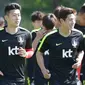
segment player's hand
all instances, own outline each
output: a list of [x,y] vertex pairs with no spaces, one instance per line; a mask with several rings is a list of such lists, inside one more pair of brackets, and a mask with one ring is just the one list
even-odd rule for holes
[[72,66],[72,68],[76,69],[80,67],[81,63],[81,61],[78,57],[76,60],[76,64],[75,62]]
[[51,75],[49,70],[47,69],[43,69],[45,70],[42,70],[43,75],[45,79],[50,79]]
[[76,62],[73,66],[72,64],[72,68],[76,68],[75,69],[79,68],[82,62],[83,57],[84,55],[84,51],[83,50],[79,52],[77,58],[76,57]]
[[37,32],[37,37],[39,40],[46,34],[46,30],[44,29],[42,29]]
[[22,57],[26,57],[27,55],[27,54],[26,50],[21,47],[19,49],[18,55],[20,55]]
[[4,76],[5,75],[1,72],[3,71],[0,71],[0,76]]

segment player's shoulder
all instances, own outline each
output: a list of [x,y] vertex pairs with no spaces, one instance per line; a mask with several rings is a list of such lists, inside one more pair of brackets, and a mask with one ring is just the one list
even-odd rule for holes
[[49,37],[50,37],[56,33],[57,33],[57,29],[55,30],[53,30],[46,34],[43,38],[44,39],[48,38]]
[[4,28],[0,28],[0,31],[4,30]]
[[22,27],[19,27],[20,31],[28,33],[29,33],[31,32],[27,29]]
[[42,29],[40,28],[36,29],[35,29],[30,32],[32,33],[37,32]]
[[7,36],[5,30],[6,29],[2,29],[1,31],[0,29],[0,38],[1,38],[5,36]]
[[0,29],[0,34],[4,32],[5,31],[4,27],[3,29]]
[[57,29],[53,30],[46,34],[46,36],[48,36],[52,35],[57,32]]
[[84,40],[85,38],[85,33],[83,36]]
[[77,33],[78,34],[82,35],[83,37],[83,33],[79,30],[74,28],[73,30],[72,28],[72,31]]

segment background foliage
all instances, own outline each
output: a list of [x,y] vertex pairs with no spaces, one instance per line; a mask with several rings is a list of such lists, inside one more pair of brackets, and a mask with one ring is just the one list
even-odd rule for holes
[[30,16],[33,11],[40,10],[40,11],[48,13],[49,12],[53,12],[54,8],[58,5],[64,5],[65,6],[74,8],[78,11],[83,3],[85,3],[85,0],[0,0],[1,1],[0,4],[0,12],[1,10],[0,14],[2,17],[4,13],[3,12],[4,7],[7,3],[12,2],[18,2],[22,7],[22,19],[21,26],[23,26],[23,27],[28,29],[31,30],[33,29],[30,18]]

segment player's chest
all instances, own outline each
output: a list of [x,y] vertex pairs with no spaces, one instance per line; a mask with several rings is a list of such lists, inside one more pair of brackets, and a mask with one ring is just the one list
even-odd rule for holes
[[4,47],[12,46],[12,47],[16,46],[20,46],[21,47],[25,45],[26,43],[25,35],[17,35],[13,36],[7,35],[8,36],[3,36],[0,40],[1,45]]
[[59,49],[57,50],[62,49],[67,49],[71,48],[69,49],[77,48],[77,47],[79,44],[79,38],[71,37],[66,38],[60,37],[58,38],[56,38],[52,40],[51,38],[49,45],[50,43],[50,47],[54,48],[55,49]]

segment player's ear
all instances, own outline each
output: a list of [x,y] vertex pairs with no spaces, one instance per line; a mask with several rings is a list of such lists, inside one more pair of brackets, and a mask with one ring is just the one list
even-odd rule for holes
[[62,19],[60,19],[60,23],[63,23],[64,20]]
[[7,20],[7,15],[6,16],[5,14],[4,19]]

